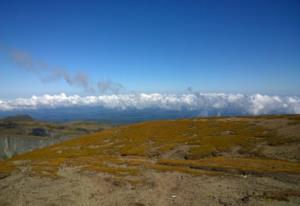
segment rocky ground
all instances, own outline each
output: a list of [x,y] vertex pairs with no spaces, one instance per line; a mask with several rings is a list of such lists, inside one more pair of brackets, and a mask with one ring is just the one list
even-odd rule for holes
[[155,205],[176,205],[180,206],[201,205],[251,205],[255,206],[262,205],[300,205],[300,177],[296,176],[280,177],[272,176],[234,175],[210,176],[193,176],[176,172],[170,172],[164,173],[153,171],[147,171],[138,179],[126,179],[98,173],[84,173],[80,172],[75,168],[64,168],[59,171],[59,178],[51,179],[52,178],[31,176],[23,172],[15,174],[5,178],[0,181],[0,205],[64,205],[125,205],[132,206]]

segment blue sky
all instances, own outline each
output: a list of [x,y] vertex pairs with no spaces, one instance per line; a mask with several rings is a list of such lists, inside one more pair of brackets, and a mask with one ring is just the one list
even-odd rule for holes
[[[235,1],[230,0],[194,1],[149,1],[140,0],[120,1],[18,1],[0,0],[0,43],[2,47],[15,49],[28,53],[34,60],[42,60],[53,67],[60,67],[72,75],[81,72],[88,76],[95,83],[108,80],[122,84],[129,91],[158,92],[180,92],[191,86],[195,91],[211,92],[258,93],[289,95],[300,95],[300,1],[285,0]],[[53,94],[63,92],[70,94],[86,95],[82,88],[71,86],[62,80],[44,83],[40,76],[23,68],[9,58],[9,53],[2,49],[0,53],[0,100],[48,93]]]

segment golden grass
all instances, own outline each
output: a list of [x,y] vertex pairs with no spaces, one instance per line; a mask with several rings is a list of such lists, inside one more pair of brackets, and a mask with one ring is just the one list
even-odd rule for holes
[[177,166],[173,165],[155,164],[146,164],[144,168],[151,169],[161,172],[175,172],[184,173],[196,176],[203,175],[219,175],[224,173],[217,171],[213,171],[194,169],[190,168],[180,165]]
[[0,161],[0,173],[10,173],[16,168],[15,165],[10,162],[6,161]]
[[[299,164],[286,161],[251,158],[239,158],[211,157],[220,155],[225,152],[229,153],[238,147],[240,155],[255,156],[256,146],[261,143],[273,144],[274,145],[281,144],[289,140],[277,136],[275,131],[254,124],[250,120],[258,118],[209,118],[205,119],[185,119],[173,121],[158,121],[148,122],[108,129],[103,131],[84,136],[42,149],[19,155],[7,161],[0,163],[0,171],[12,170],[13,166],[13,161],[20,160],[31,160],[32,171],[36,174],[56,175],[59,168],[64,165],[80,167],[84,170],[100,172],[118,175],[139,175],[143,169],[153,169],[159,171],[175,171],[192,174],[206,174],[209,172],[203,170],[216,170],[225,171],[234,170],[255,172],[262,173],[300,173]],[[177,160],[170,158],[156,162],[160,156],[174,150],[183,144],[189,149],[186,153],[187,160]]]
[[190,149],[190,153],[187,157],[189,158],[187,159],[199,159],[204,157],[208,157],[214,155],[217,151],[217,149],[212,145],[207,144],[205,145],[200,145],[196,147],[194,147]]
[[256,173],[283,173],[296,174],[300,174],[300,164],[298,163],[280,160],[261,159],[253,158],[238,158],[218,157],[209,158],[198,160],[161,160],[157,163],[164,165],[173,166],[183,166],[191,168],[197,168],[206,170],[227,171],[233,171],[235,170],[243,172]]

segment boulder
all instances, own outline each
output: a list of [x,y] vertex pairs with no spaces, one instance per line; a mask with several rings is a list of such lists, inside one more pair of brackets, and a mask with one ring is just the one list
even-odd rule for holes
[[48,136],[48,131],[46,129],[42,128],[33,128],[32,131],[32,135],[37,136]]

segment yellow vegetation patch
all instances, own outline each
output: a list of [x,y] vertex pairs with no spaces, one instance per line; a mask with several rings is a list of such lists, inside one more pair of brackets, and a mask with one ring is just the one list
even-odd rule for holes
[[[84,170],[102,172],[117,175],[138,175],[142,173],[143,169],[152,169],[160,171],[175,171],[192,174],[202,174],[213,173],[206,170],[214,170],[227,171],[234,170],[255,172],[262,173],[300,173],[299,164],[286,161],[261,159],[254,158],[259,151],[256,145],[265,144],[282,144],[291,140],[276,136],[276,132],[253,123],[253,119],[259,121],[264,121],[263,118],[208,118],[206,119],[185,119],[173,121],[156,121],[124,126],[110,129],[84,136],[42,149],[16,156],[10,160],[0,163],[0,172],[5,170],[9,171],[13,170],[13,165],[11,162],[18,160],[30,160],[32,169],[35,174],[56,176],[58,169],[62,166],[73,166],[80,167]],[[217,157],[224,154],[234,151],[240,155],[248,158],[233,158]],[[161,157],[166,157],[167,159],[158,161]],[[181,154],[174,157],[168,154]]]
[[5,161],[0,161],[0,173],[10,173],[15,169],[15,165],[11,162]]
[[210,156],[217,152],[217,149],[212,145],[207,144],[205,145],[200,145],[196,147],[191,148],[190,150],[190,154],[188,155],[188,159],[201,159],[201,158]]
[[263,173],[281,173],[300,174],[300,164],[298,163],[290,162],[281,160],[259,159],[235,158],[216,157],[212,158],[198,160],[160,160],[158,164],[173,166],[187,166],[185,167],[204,169],[210,170],[229,171],[234,170],[246,172]]
[[36,160],[31,163],[31,169],[33,173],[42,176],[52,176],[56,177],[60,166],[65,163],[66,159],[61,157],[59,158],[57,158],[45,160],[39,160],[41,161]]
[[214,171],[201,170],[197,169],[193,169],[183,166],[179,165],[179,166],[170,165],[158,164],[146,164],[144,168],[151,169],[162,172],[175,172],[184,173],[192,175],[218,175],[222,174],[222,172]]

